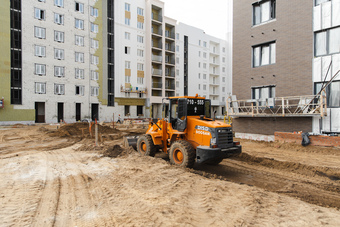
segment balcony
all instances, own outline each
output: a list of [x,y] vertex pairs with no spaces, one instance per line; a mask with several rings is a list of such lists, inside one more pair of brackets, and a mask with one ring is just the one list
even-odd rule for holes
[[165,76],[168,77],[175,78],[175,72],[173,71],[169,71],[167,72],[166,70]]
[[152,82],[152,88],[155,89],[162,89],[162,83],[160,82]]
[[165,44],[165,49],[166,51],[175,52],[175,46],[168,43]]
[[175,65],[175,59],[173,58],[171,58],[167,56],[166,55],[165,62],[167,64]]
[[152,55],[152,61],[155,62],[162,63],[163,57],[158,55]]
[[152,33],[153,35],[162,36],[162,29],[161,28],[157,28],[153,26],[152,27]]
[[165,89],[170,90],[175,90],[175,84],[169,84],[165,86]]
[[171,32],[167,30],[165,32],[165,36],[166,38],[175,39],[175,33]]
[[152,40],[152,46],[153,48],[162,49],[162,42],[160,41],[156,41]]

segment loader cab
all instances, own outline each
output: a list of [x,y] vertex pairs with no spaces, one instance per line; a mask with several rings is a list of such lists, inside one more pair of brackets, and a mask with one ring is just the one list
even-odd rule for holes
[[211,100],[203,98],[199,98],[197,97],[187,97],[169,98],[169,108],[168,117],[169,121],[172,125],[172,128],[181,132],[183,132],[187,127],[187,116],[199,116],[205,118],[211,118]]

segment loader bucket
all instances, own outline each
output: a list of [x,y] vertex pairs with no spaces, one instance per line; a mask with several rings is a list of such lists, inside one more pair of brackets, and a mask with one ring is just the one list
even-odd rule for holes
[[130,147],[130,146],[134,148],[136,151],[137,149],[137,141],[139,137],[140,136],[127,136],[123,138],[123,146],[126,148]]

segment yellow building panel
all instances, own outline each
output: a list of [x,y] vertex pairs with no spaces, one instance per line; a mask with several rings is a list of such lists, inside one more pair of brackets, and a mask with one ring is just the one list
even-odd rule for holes
[[137,21],[143,23],[144,23],[144,16],[138,15],[137,16]]
[[131,12],[127,11],[125,11],[125,18],[131,19]]
[[131,69],[125,69],[125,76],[131,76]]
[[119,106],[120,105],[124,105],[139,106],[144,106],[145,104],[145,99],[137,98],[115,98],[115,102],[117,102]]
[[137,73],[137,77],[145,78],[144,77],[144,71],[139,71],[138,69]]

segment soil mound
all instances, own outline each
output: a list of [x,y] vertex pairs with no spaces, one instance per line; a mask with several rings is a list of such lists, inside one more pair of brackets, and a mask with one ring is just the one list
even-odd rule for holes
[[[55,132],[48,134],[51,136],[63,137],[76,136],[82,136],[86,137],[90,136],[89,123],[84,122],[81,122],[77,123],[67,124],[62,126]],[[98,125],[98,133],[101,134],[112,134],[119,133],[120,131],[116,129],[111,128],[107,126]],[[95,125],[92,125],[91,130],[93,136],[95,132]]]
[[108,157],[115,158],[120,156],[124,156],[133,153],[131,152],[136,152],[133,149],[129,148],[125,149],[123,148],[119,145],[115,145],[112,147],[107,148],[107,150],[103,152],[103,156]]

